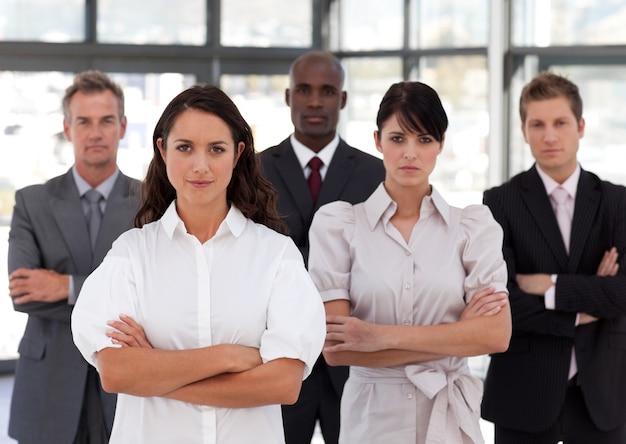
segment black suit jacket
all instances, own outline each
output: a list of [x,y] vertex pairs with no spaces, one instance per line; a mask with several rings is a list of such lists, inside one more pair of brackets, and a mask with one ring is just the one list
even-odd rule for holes
[[[308,233],[315,211],[321,206],[327,203],[340,200],[354,204],[366,200],[384,179],[385,171],[381,160],[349,145],[341,139],[328,167],[317,202],[314,206],[301,166],[288,137],[278,145],[262,151],[260,155],[264,175],[279,193],[278,211],[290,228],[290,235],[301,252],[307,264],[309,247]],[[321,358],[315,366],[328,368],[336,391],[340,396],[348,373],[347,367],[328,367]]]
[[[593,422],[600,430],[609,430],[626,423],[626,188],[603,181],[593,174],[582,170],[578,184],[572,225],[569,257],[566,251],[550,201],[540,177],[535,167],[512,178],[508,183],[484,192],[484,201],[504,230],[503,250],[509,273],[509,287],[514,331],[507,352],[492,356],[486,379],[482,410],[482,417],[503,427],[531,432],[538,432],[549,428],[556,420],[564,400],[572,345],[576,352],[579,382]],[[557,274],[555,311],[545,309],[544,298],[521,292],[516,283],[516,273],[525,274],[540,273]],[[615,277],[597,277],[596,271],[604,252],[614,246],[618,248],[620,268]],[[580,311],[601,318],[596,322],[575,327],[575,317]]]

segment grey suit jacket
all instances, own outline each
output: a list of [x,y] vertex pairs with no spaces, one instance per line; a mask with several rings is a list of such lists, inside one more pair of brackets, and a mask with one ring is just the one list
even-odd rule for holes
[[[9,273],[18,268],[43,268],[74,276],[75,291],[77,296],[85,279],[100,263],[117,237],[133,226],[133,219],[140,202],[140,182],[120,173],[108,198],[97,243],[92,253],[86,220],[72,173],[68,172],[43,184],[30,186],[16,192],[16,200],[9,237],[8,266]],[[66,300],[53,303],[36,302],[13,306],[16,310],[28,314],[27,325],[18,349],[20,356],[17,364],[8,434],[23,444],[35,443],[68,444],[73,441],[79,423],[88,365],[73,343],[70,326],[72,307]],[[116,397],[101,391],[103,404],[108,427],[112,426]]]
[[[530,432],[538,432],[551,427],[560,411],[565,397],[571,349],[575,346],[578,368],[578,380],[593,422],[600,430],[610,430],[626,423],[626,188],[603,181],[593,174],[583,170],[578,183],[572,226],[569,256],[566,250],[546,191],[535,167],[510,179],[508,183],[485,192],[484,201],[504,230],[503,253],[508,266],[513,332],[509,348],[506,352],[492,356],[486,379],[482,408],[483,417],[503,427]],[[524,293],[516,284],[516,273],[524,274],[543,273],[559,275],[556,286],[556,310],[546,310],[543,298]],[[596,271],[604,252],[617,246],[620,268],[615,277],[597,277]],[[580,311],[600,318],[597,322],[575,327],[575,316]]]

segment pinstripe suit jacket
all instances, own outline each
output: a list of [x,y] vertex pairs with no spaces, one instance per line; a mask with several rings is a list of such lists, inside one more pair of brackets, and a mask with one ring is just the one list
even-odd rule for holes
[[[509,349],[504,353],[493,355],[486,378],[482,412],[484,418],[506,428],[534,432],[545,430],[556,420],[565,397],[571,347],[575,347],[580,385],[593,421],[601,430],[609,430],[626,423],[626,188],[600,180],[596,175],[582,170],[578,184],[572,225],[569,257],[566,251],[548,195],[535,167],[510,179],[508,183],[484,192],[484,201],[504,230],[504,256],[508,266],[510,299],[513,319],[513,334]],[[540,273],[557,274],[556,310],[546,310],[543,298],[523,293],[516,284],[516,273],[525,274]],[[618,248],[620,268],[617,277],[599,277],[595,275],[602,255],[613,246]],[[575,327],[575,316],[579,311],[601,318],[596,322]]]
[[[117,237],[133,226],[133,218],[140,202],[140,182],[120,173],[107,200],[99,235],[93,252],[79,194],[71,170],[43,184],[30,186],[17,191],[9,239],[8,264],[9,273],[18,268],[43,268],[74,276],[75,294],[79,293],[85,279],[100,263]],[[17,364],[8,434],[25,444],[67,444],[73,441],[79,422],[89,364],[84,360],[73,342],[70,326],[70,318],[73,307],[65,300],[54,303],[34,302],[20,305],[14,304],[15,309],[29,315],[26,328],[18,349],[20,356]],[[112,425],[116,396],[100,391],[109,432]]]

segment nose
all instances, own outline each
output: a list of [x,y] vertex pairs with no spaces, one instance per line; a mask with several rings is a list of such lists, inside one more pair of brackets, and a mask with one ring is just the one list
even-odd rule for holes
[[557,141],[558,137],[557,136],[557,131],[553,128],[548,126],[545,130],[543,136],[544,142],[548,143],[552,143],[556,141]]
[[316,108],[321,106],[321,97],[319,92],[314,91],[309,95],[308,106]]
[[403,157],[406,159],[416,159],[417,157],[417,149],[413,144],[409,143],[407,143],[404,150]]
[[193,171],[196,173],[206,173],[210,171],[210,165],[209,156],[202,152],[197,152],[193,157]]

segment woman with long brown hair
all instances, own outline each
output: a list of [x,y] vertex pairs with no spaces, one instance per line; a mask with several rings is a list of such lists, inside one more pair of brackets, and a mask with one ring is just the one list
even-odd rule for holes
[[144,182],[143,204],[136,217],[136,227],[118,238],[102,265],[87,279],[73,313],[72,324],[75,342],[87,360],[98,368],[105,390],[120,394],[110,443],[165,442],[233,442],[284,443],[280,405],[296,402],[302,379],[307,376],[321,349],[325,332],[323,310],[318,294],[305,269],[300,253],[289,238],[272,230],[283,228],[275,208],[275,193],[258,171],[251,130],[231,100],[217,87],[199,84],[179,94],[166,108],[153,133],[154,156]]

